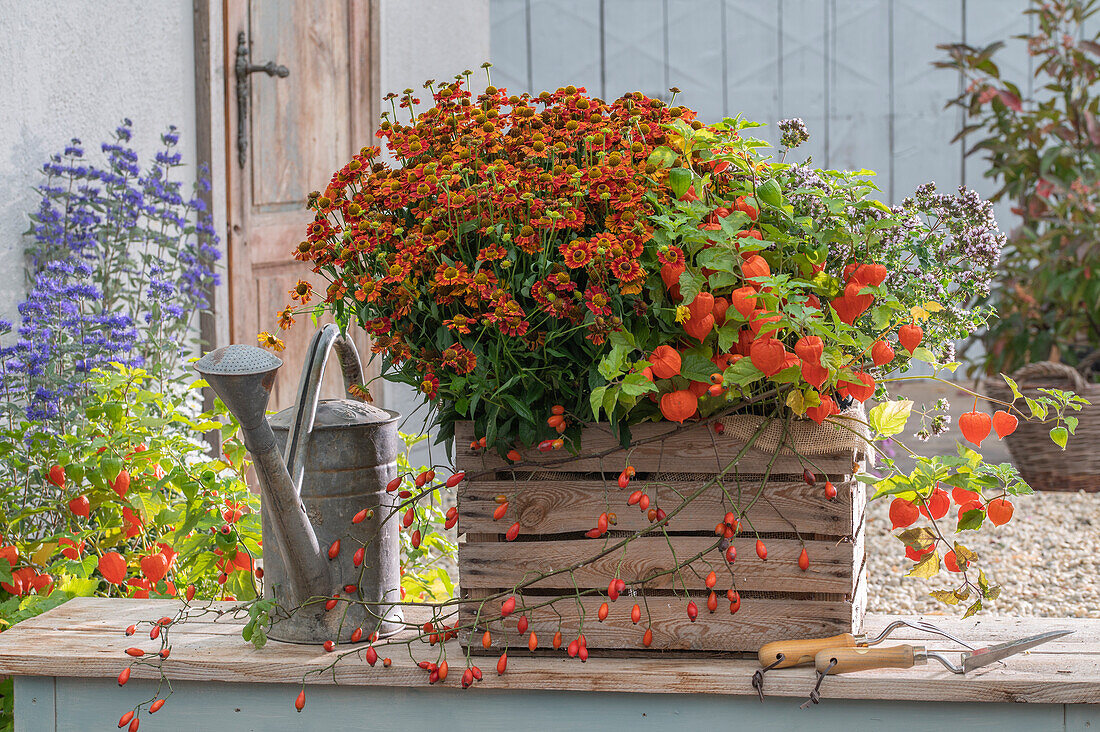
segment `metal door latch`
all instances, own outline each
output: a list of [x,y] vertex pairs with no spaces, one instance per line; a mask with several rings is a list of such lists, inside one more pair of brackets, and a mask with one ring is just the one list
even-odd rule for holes
[[248,148],[248,114],[251,89],[250,78],[251,73],[261,72],[273,77],[286,78],[290,73],[288,68],[273,61],[262,64],[252,64],[250,48],[245,32],[241,31],[238,35],[235,64],[236,92],[238,106],[237,135],[238,161],[241,168],[246,164]]

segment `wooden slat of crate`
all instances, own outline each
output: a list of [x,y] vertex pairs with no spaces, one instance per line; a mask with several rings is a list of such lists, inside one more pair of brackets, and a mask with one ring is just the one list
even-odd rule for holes
[[[614,603],[607,619],[601,623],[595,618],[603,597],[584,597],[579,601],[584,610],[583,632],[589,648],[616,648],[636,650],[693,650],[716,652],[750,651],[770,641],[792,638],[828,636],[850,631],[853,626],[853,603],[847,600],[793,600],[761,598],[743,598],[741,608],[734,616],[729,613],[729,602],[720,601],[717,612],[712,614],[706,609],[704,593],[691,595],[700,608],[697,620],[691,623],[686,613],[687,599],[682,597],[660,596],[647,598],[649,617],[654,636],[652,645],[647,649],[642,646],[641,639],[647,624],[646,606],[641,599],[624,596]],[[491,629],[493,648],[498,649],[505,646],[527,653],[527,636],[516,633],[516,615],[525,614],[530,624],[528,631],[537,633],[540,648],[550,648],[553,634],[560,628],[566,643],[583,631],[576,599],[556,602],[557,610],[543,607],[524,613],[520,610],[507,621],[503,633],[496,622]],[[478,608],[474,605],[463,607],[459,621],[464,625],[474,620]],[[630,610],[635,601],[643,607],[642,621],[636,626],[630,621]],[[470,649],[477,653],[483,652],[480,631]],[[545,601],[545,597],[531,596],[528,601],[533,604]],[[487,606],[485,612],[494,615],[500,608]]]
[[[707,425],[701,424],[676,434],[667,440],[658,439],[634,446],[629,453],[629,463],[639,472],[670,472],[717,473],[725,470],[743,447],[742,443],[734,439],[717,435]],[[585,456],[611,451],[604,457],[573,457],[563,450],[542,453],[535,449],[522,450],[520,464],[551,467],[563,471],[598,472],[618,472],[625,466],[628,454],[605,426],[593,426],[584,431],[582,437],[582,451]],[[455,440],[455,462],[458,470],[474,473],[481,471],[512,467],[513,464],[491,451],[469,449],[475,437],[472,423],[464,422],[456,425]],[[854,463],[860,456],[854,450],[842,455],[814,456],[812,462],[819,470],[830,476],[852,474]],[[744,474],[762,474],[773,461],[773,454],[750,448],[737,464],[737,472]],[[662,422],[637,425],[631,429],[634,442],[662,436],[675,431],[678,425]],[[796,457],[781,455],[770,469],[773,475],[800,475],[804,465]]]
[[[626,506],[626,499],[635,488],[620,489],[615,481],[553,480],[518,480],[475,480],[460,484],[458,498],[460,508],[458,532],[500,533],[518,519],[523,535],[577,532],[590,530],[601,512],[616,511],[619,530],[638,531],[651,523],[637,506]],[[768,483],[766,500],[760,500],[749,510],[746,521],[761,532],[790,532],[793,525],[798,532],[835,536],[852,535],[853,515],[862,513],[862,507],[852,504],[854,481],[836,483],[837,495],[832,501],[825,498],[823,483],[810,487],[802,481]],[[670,523],[669,531],[710,531],[732,507],[719,489],[710,489],[687,505]],[[671,487],[651,486],[647,492],[668,510],[680,504],[680,500]],[[497,506],[494,498],[501,493],[509,497],[509,512],[503,519],[494,522],[492,515]],[[696,481],[670,484],[682,494],[692,494],[704,483]],[[747,504],[758,488],[758,483],[742,482],[742,505]],[[737,486],[731,481],[726,484],[727,494],[737,499]]]
[[[755,538],[741,537],[730,542],[737,548],[737,559],[732,567],[737,590],[748,591],[850,593],[853,589],[853,544],[833,541],[806,541],[805,545],[810,559],[810,568],[804,572],[798,567],[797,560],[803,545],[795,539],[767,539],[767,561],[755,555]],[[463,588],[511,588],[536,575],[566,567],[601,552],[602,540],[580,539],[493,543],[472,542],[468,539],[460,551],[459,566]],[[677,553],[675,559],[668,541],[663,536],[644,536],[632,541],[624,547],[568,573],[554,574],[531,585],[532,589],[606,588],[610,577],[620,576],[631,581],[671,570],[676,565],[714,545],[715,537],[676,536],[671,539]],[[712,569],[718,571],[722,590],[730,584],[721,550],[716,549],[691,566],[696,570],[682,569],[676,576],[666,573],[645,584],[647,589],[669,589],[686,585],[689,589],[703,590],[705,575]]]

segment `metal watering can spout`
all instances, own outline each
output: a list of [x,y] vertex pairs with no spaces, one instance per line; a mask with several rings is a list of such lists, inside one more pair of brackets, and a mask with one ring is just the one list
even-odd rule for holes
[[303,462],[316,412],[321,377],[330,347],[335,346],[341,358],[346,386],[362,382],[361,365],[353,345],[342,336],[335,325],[328,325],[313,337],[301,379],[294,411],[296,418],[288,440],[285,459],[281,456],[273,431],[265,415],[276,373],[282,364],[282,360],[257,347],[236,344],[212,351],[196,362],[195,367],[240,423],[244,442],[251,455],[260,483],[265,513],[271,518],[277,543],[286,561],[287,578],[294,605],[301,605],[311,598],[329,596],[332,588],[332,578],[326,555],[321,548],[300,496]]

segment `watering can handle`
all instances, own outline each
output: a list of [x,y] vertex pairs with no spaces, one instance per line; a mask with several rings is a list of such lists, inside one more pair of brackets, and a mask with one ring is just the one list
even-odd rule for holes
[[357,349],[352,341],[340,333],[340,329],[334,324],[328,324],[316,333],[311,341],[299,383],[294,411],[295,418],[288,436],[284,459],[296,492],[300,493],[302,477],[304,472],[304,459],[313,429],[319,397],[321,382],[329,355],[334,347],[340,361],[345,389],[350,398],[360,399],[352,393],[352,387],[363,382],[362,364]]

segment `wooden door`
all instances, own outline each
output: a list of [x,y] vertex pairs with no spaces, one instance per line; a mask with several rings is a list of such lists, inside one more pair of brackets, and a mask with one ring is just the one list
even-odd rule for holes
[[[326,281],[292,256],[312,217],[304,205],[310,190],[324,190],[334,172],[349,161],[353,152],[373,143],[374,111],[371,4],[368,0],[228,0],[225,19],[228,223],[229,327],[231,342],[255,344],[258,331],[277,332],[277,313],[290,301],[288,292],[300,277],[311,281],[323,296]],[[300,316],[291,330],[281,333],[287,347],[280,355],[284,362],[272,396],[271,409],[291,406],[308,341],[315,330],[308,316]],[[290,74],[284,77],[258,72],[248,74],[249,92],[238,101],[237,59],[241,32],[250,47],[250,63],[284,65]],[[325,396],[341,394],[339,370],[331,363],[325,378]],[[365,362],[365,335],[356,327],[355,340]]]

